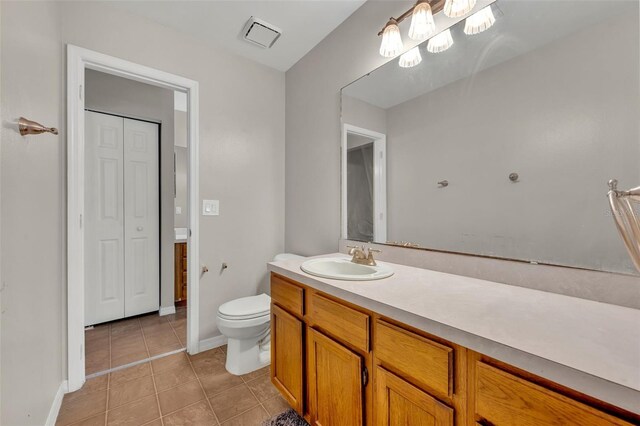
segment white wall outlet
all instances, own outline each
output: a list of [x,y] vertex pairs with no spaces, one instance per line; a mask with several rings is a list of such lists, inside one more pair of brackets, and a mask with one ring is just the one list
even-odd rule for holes
[[176,206],[175,209],[175,214],[179,215],[182,214],[182,208],[180,206]]
[[203,209],[202,214],[205,216],[218,216],[219,214],[219,200],[203,200]]

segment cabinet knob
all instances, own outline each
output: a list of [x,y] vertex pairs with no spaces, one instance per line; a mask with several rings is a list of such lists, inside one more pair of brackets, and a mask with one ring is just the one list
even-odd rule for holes
[[137,231],[142,231],[144,228],[142,226],[138,226],[137,229]]

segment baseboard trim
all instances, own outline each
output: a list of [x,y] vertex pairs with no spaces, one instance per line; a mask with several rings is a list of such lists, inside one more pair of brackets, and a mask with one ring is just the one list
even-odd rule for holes
[[48,426],[55,426],[56,421],[60,410],[64,394],[68,392],[68,383],[65,379],[60,385],[55,396],[48,415],[45,425]]
[[202,340],[199,343],[199,350],[200,352],[208,350],[222,346],[227,344],[227,337],[223,335],[219,335],[214,337]]
[[164,307],[160,307],[159,312],[159,316],[163,316],[173,314],[177,313],[176,312],[175,304],[174,306]]

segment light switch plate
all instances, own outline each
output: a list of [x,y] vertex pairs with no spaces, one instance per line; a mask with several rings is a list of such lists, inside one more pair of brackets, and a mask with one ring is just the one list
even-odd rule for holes
[[182,214],[182,210],[180,206],[176,206],[175,209],[175,214],[179,214],[178,215]]
[[203,209],[202,214],[205,216],[218,216],[219,214],[219,200],[203,200]]

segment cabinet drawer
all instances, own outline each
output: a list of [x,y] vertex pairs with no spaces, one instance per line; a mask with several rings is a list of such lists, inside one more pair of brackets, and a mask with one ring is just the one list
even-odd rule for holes
[[516,419],[519,425],[533,426],[552,425],[581,426],[618,425],[631,426],[631,424],[550,390],[479,361],[476,365],[476,373],[475,384],[476,414],[496,426],[513,424]]
[[300,287],[288,282],[276,275],[271,274],[271,297],[273,301],[290,312],[301,317],[303,314],[303,300],[304,290]]
[[307,299],[307,314],[312,324],[320,328],[334,337],[341,340],[346,344],[365,352],[369,352],[369,316],[363,313],[312,292]]
[[375,329],[374,350],[376,357],[391,369],[410,379],[417,384],[442,396],[453,396],[453,349],[381,320],[377,320]]

